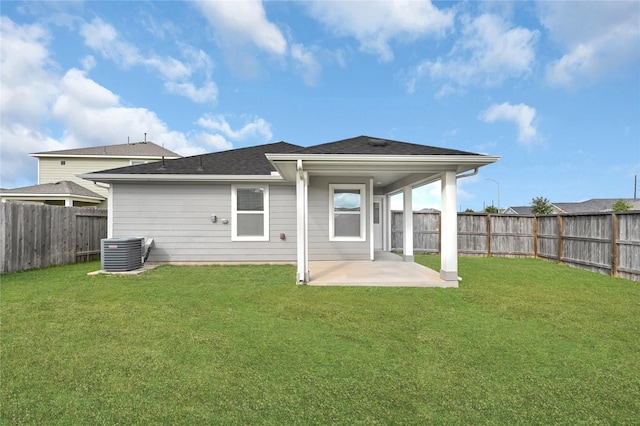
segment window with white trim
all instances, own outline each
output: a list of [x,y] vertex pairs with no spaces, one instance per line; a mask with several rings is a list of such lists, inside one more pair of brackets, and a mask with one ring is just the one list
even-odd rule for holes
[[269,195],[268,186],[246,186],[232,186],[232,241],[269,241]]
[[329,224],[331,241],[366,241],[366,209],[365,184],[332,184],[329,186],[330,204],[330,215]]

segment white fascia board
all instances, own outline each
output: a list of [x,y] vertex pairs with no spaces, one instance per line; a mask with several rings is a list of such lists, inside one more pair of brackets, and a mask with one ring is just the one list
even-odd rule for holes
[[281,174],[286,178],[291,179],[289,167],[294,161],[301,160],[305,170],[313,172],[332,172],[339,173],[347,170],[353,172],[359,171],[364,172],[368,170],[381,172],[386,171],[422,172],[426,170],[437,171],[443,171],[453,170],[459,173],[478,167],[484,166],[498,161],[500,157],[465,155],[442,155],[420,156],[399,155],[395,156],[349,155],[342,155],[338,154],[324,155],[268,154],[267,157]]
[[187,175],[165,174],[124,174],[102,173],[87,173],[75,175],[83,179],[98,182],[122,182],[126,181],[149,182],[220,182],[255,181],[269,182],[276,181],[284,181],[280,175]]
[[343,154],[308,154],[304,155],[296,154],[266,154],[267,159],[271,161],[295,161],[299,159],[303,161],[308,165],[331,162],[342,163],[396,163],[400,164],[407,163],[440,163],[445,165],[468,164],[489,164],[498,161],[501,157],[494,156],[474,155],[377,155]]
[[[135,159],[158,160],[162,160],[162,156],[152,155],[109,155],[95,154],[91,155],[85,154],[80,155],[78,154],[67,155],[59,154],[33,154],[33,153],[28,155],[30,156],[38,158],[86,158],[97,159]],[[184,158],[177,156],[164,156],[164,160]]]
[[101,202],[107,199],[106,198],[100,197],[94,197],[69,194],[24,194],[12,193],[10,194],[0,194],[1,197],[7,199],[18,198],[22,200],[28,200],[32,201],[43,200],[62,200],[66,199],[71,198],[77,201],[97,202]]

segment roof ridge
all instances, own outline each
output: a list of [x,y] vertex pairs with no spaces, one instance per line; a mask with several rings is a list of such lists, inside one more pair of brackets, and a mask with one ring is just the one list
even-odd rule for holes
[[[117,144],[103,145],[55,150],[30,153],[29,156],[62,155],[76,155],[99,156],[111,155],[122,156],[148,156],[155,157],[164,155],[167,156],[181,157],[179,154],[164,147],[152,141],[141,141],[137,142],[133,142]],[[132,147],[131,150],[137,150],[129,154],[126,147]],[[146,148],[141,150],[143,146]]]

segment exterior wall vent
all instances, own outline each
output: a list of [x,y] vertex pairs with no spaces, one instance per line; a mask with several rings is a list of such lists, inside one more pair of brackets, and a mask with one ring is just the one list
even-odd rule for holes
[[101,239],[101,256],[102,270],[109,272],[120,272],[136,270],[141,268],[143,264],[143,256],[144,238],[140,237],[129,237],[125,238]]

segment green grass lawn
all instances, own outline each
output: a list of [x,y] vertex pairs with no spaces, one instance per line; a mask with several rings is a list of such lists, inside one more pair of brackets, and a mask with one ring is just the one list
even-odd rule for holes
[[[295,286],[293,266],[164,266],[138,276],[87,276],[99,263],[81,264],[1,276],[0,392],[1,424],[367,424],[637,424],[640,418],[640,283],[612,278],[535,259],[467,258],[460,258],[461,285],[459,289]],[[418,262],[434,267],[440,264],[438,256],[416,256]]]

